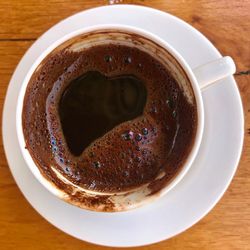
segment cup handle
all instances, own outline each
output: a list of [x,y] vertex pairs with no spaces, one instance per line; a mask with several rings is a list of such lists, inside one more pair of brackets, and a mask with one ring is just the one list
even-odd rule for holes
[[236,67],[234,62],[232,58],[228,56],[226,56],[197,67],[193,69],[193,72],[198,82],[201,89],[201,90],[205,90],[205,89],[213,84],[217,81],[230,75],[234,74],[236,70]]

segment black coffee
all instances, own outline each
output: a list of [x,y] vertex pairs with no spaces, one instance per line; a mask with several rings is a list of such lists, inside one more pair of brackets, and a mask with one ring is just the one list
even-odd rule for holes
[[161,172],[165,172],[164,183],[171,180],[182,167],[192,147],[196,133],[197,121],[196,103],[190,103],[180,85],[162,63],[148,53],[137,48],[113,43],[98,45],[82,50],[71,51],[69,43],[47,56],[33,75],[28,85],[25,96],[22,116],[23,122],[23,129],[27,148],[43,175],[70,194],[71,190],[55,174],[53,169],[57,170],[66,178],[72,182],[84,188],[93,190],[114,192],[126,190],[152,182],[152,191],[161,189],[153,181]]
[[116,126],[123,122],[131,120],[143,114],[143,110],[146,102],[146,97],[147,95],[144,83],[136,77],[132,75],[126,75],[113,77],[109,78],[96,71],[90,71],[75,79],[74,79],[64,91],[59,104],[59,114],[64,136],[70,151],[73,155],[78,156],[82,153],[84,149],[88,147],[92,142],[105,134]]

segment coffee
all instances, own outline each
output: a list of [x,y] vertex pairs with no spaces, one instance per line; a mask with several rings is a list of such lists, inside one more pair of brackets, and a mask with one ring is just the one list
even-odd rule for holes
[[124,191],[139,187],[144,184],[151,183],[152,190],[160,190],[158,182],[154,187],[155,180],[164,173],[164,184],[169,181],[180,171],[192,148],[196,134],[197,122],[197,111],[195,99],[190,86],[184,86],[177,78],[170,67],[166,67],[158,57],[129,43],[123,44],[111,40],[89,46],[82,47],[77,43],[85,39],[80,37],[69,41],[56,49],[46,57],[33,74],[28,84],[24,100],[22,119],[24,136],[27,148],[42,174],[60,188],[67,189],[54,170],[58,172],[69,181],[85,189],[103,192],[117,192]]

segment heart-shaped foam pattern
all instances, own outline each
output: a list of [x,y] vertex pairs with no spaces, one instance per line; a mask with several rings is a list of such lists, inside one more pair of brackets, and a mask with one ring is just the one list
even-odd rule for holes
[[141,115],[142,115],[146,100],[146,88],[142,81],[131,75],[123,75],[109,78],[96,71],[91,71],[84,74],[71,82],[62,95],[59,105],[59,114],[64,135],[68,146],[71,152],[76,156],[80,155],[85,148],[91,143],[111,130],[116,126],[126,121],[131,120]]

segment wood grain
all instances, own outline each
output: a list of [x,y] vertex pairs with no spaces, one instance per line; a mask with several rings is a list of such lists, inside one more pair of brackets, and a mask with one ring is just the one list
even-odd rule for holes
[[[239,74],[235,76],[241,93],[245,114],[245,137],[244,148],[240,163],[239,168],[233,181],[226,193],[216,207],[203,219],[197,224],[182,234],[164,242],[141,248],[133,248],[150,250],[157,249],[240,249],[250,249],[250,140],[250,78],[249,74]],[[3,103],[9,80],[17,64],[21,57],[34,40],[50,27],[63,18],[82,10],[92,7],[106,4],[110,1],[87,0],[83,1],[62,0],[44,1],[13,0],[9,1],[0,0],[0,111],[2,115]],[[210,39],[224,55],[231,55],[236,61],[238,72],[246,72],[250,70],[250,1],[198,1],[139,0],[135,1],[122,1],[128,3],[140,4],[160,9],[178,16],[194,26]],[[30,206],[18,189],[10,173],[5,157],[1,139],[0,146],[0,249],[63,249],[88,249],[92,250],[103,249],[109,249],[80,241],[65,234],[48,223]]]
[[[250,68],[249,52],[250,36],[246,34],[250,34],[250,15],[248,14],[250,10],[250,0],[244,0],[239,1],[233,0],[229,1],[225,0],[195,1],[191,0],[187,1],[157,0],[128,0],[121,3],[130,3],[143,5],[156,8],[168,12],[181,18],[191,24],[209,38],[218,48],[224,54],[229,54],[236,60],[238,70],[242,71]],[[17,39],[35,39],[53,25],[62,19],[82,10],[107,4],[111,1],[105,0],[50,0],[32,0],[12,0],[7,2],[3,0],[0,1],[0,40]]]

